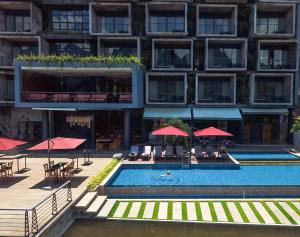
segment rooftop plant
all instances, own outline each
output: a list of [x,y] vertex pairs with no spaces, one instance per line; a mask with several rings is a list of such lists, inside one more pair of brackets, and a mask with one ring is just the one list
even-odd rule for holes
[[66,63],[82,63],[86,64],[91,63],[101,63],[109,65],[118,64],[129,64],[134,63],[140,66],[142,66],[142,64],[141,59],[135,56],[80,56],[64,54],[62,55],[18,55],[17,58],[18,61],[31,62],[29,63],[38,62],[53,63],[57,63],[62,66]]

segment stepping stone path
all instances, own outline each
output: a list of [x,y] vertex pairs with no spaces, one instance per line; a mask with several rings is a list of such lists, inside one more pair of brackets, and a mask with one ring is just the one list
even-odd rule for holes
[[[144,219],[148,219],[167,220],[168,218],[175,221],[183,220],[183,210],[186,211],[186,221],[197,221],[199,220],[207,222],[229,222],[228,218],[232,216],[231,222],[236,223],[267,224],[277,224],[300,225],[300,202],[296,201],[291,202],[292,205],[285,201],[274,202],[270,201],[263,202],[257,201],[247,201],[243,200],[229,201],[224,200],[228,208],[220,201],[212,200],[211,202],[205,201],[194,201],[190,200],[185,202],[185,209],[183,209],[183,202],[180,200],[173,201],[157,200],[149,201],[139,200],[127,201],[123,200],[107,199],[104,205],[97,216],[103,218],[114,218],[135,219],[139,218]],[[142,201],[146,202],[142,209]],[[172,215],[167,215],[170,210]],[[88,198],[84,198],[86,203]],[[196,211],[196,207],[201,209]],[[275,223],[279,221],[281,223]]]

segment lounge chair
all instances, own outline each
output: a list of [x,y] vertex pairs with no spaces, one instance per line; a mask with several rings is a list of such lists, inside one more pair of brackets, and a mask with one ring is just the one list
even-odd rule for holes
[[166,146],[165,153],[165,157],[168,158],[173,158],[174,156],[173,150],[173,146]]
[[159,158],[162,158],[163,156],[162,151],[162,147],[160,146],[155,146],[154,149],[153,153],[154,157],[155,160]]
[[151,146],[144,146],[144,149],[142,154],[141,155],[142,159],[148,159],[148,161],[151,157]]
[[139,146],[131,146],[131,150],[128,156],[128,159],[131,160],[136,160],[138,158],[139,154]]
[[203,151],[202,152],[202,147],[200,146],[195,146],[194,150],[194,154],[196,159],[200,158],[204,158]]
[[176,157],[182,158],[186,155],[184,153],[183,146],[176,146]]

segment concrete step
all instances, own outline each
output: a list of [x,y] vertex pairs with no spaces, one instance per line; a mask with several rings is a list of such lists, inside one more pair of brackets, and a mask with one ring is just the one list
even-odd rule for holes
[[97,192],[89,192],[85,194],[85,195],[75,206],[76,209],[86,209],[96,197],[97,196]]
[[116,202],[116,200],[114,199],[108,199],[102,208],[99,212],[97,216],[98,218],[102,218],[106,219],[108,216],[111,210]]
[[107,196],[97,196],[96,198],[91,204],[86,211],[87,214],[96,214],[104,204],[107,198]]

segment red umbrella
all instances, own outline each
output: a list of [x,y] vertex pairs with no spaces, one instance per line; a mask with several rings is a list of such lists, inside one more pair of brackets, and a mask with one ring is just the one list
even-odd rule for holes
[[0,150],[4,151],[12,149],[16,147],[27,143],[28,142],[17,140],[1,137],[0,138]]
[[210,127],[208,128],[207,128],[194,132],[194,136],[205,136],[203,137],[208,136],[233,136],[232,134],[216,128],[214,127]]
[[[71,150],[76,148],[80,145],[86,141],[86,139],[69,138],[61,137],[55,137],[57,138],[50,139],[50,150]],[[46,140],[28,149],[29,150],[47,150],[48,148],[48,140]]]
[[168,127],[161,128],[152,132],[152,135],[157,135],[174,136],[182,136],[187,137],[189,136],[188,133],[182,130],[172,126],[166,126]]

